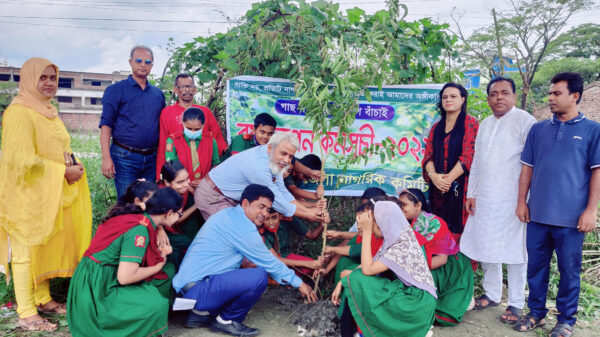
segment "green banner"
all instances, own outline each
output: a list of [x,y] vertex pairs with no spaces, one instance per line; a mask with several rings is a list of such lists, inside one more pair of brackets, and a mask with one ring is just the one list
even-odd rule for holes
[[[428,187],[421,175],[421,164],[425,151],[425,145],[431,125],[438,116],[436,108],[442,84],[384,86],[381,91],[376,87],[370,88],[372,99],[369,103],[364,96],[360,98],[356,119],[347,138],[348,144],[337,144],[338,133],[334,131],[319,139],[314,138],[311,125],[306,121],[304,114],[298,107],[298,99],[294,93],[294,85],[287,80],[262,77],[239,76],[227,82],[227,135],[229,142],[234,135],[252,133],[254,116],[264,112],[271,114],[277,120],[277,131],[291,132],[297,135],[300,142],[300,148],[296,155],[298,159],[311,152],[319,156],[321,144],[325,153],[331,153],[326,163],[326,175],[324,179],[326,194],[340,196],[360,196],[367,187],[380,187],[390,194],[396,195],[405,188],[418,188],[426,192]],[[382,163],[378,155],[371,156],[367,164],[351,166],[345,171],[338,168],[336,157],[359,154],[373,144],[380,144],[383,139],[393,141],[398,147],[393,159]],[[317,182],[305,180],[300,188],[314,191]]]

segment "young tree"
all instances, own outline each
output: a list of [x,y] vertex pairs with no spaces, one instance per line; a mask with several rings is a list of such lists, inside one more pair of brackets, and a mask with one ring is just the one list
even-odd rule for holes
[[[360,8],[353,8],[341,13],[338,4],[322,1],[308,3],[304,1],[273,0],[254,4],[238,24],[225,33],[205,38],[200,37],[178,49],[172,57],[167,74],[185,71],[192,73],[201,84],[209,107],[218,113],[224,109],[224,90],[227,79],[240,75],[252,75],[285,78],[296,84],[295,91],[300,99],[300,106],[313,127],[314,141],[322,145],[321,139],[328,136],[328,132],[337,132],[336,142],[345,145],[358,109],[358,100],[363,95],[370,101],[369,85],[421,83],[440,76],[439,64],[443,64],[443,52],[449,52],[456,39],[447,32],[448,25],[436,25],[426,18],[415,22],[404,21],[408,8],[395,0],[387,1],[388,8],[369,16]],[[378,155],[384,160],[393,156],[392,142],[383,141],[381,145],[365,150],[371,155]],[[348,156],[338,160],[346,165],[353,161],[368,160],[368,155]],[[328,158],[321,153],[323,166]],[[326,225],[322,236],[325,242]]]

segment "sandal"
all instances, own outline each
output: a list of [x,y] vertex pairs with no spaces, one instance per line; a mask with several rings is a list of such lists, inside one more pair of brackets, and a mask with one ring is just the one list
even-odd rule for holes
[[[485,309],[489,307],[495,307],[499,305],[499,303],[497,302],[492,301],[488,296],[484,294],[479,297],[475,299],[475,305],[474,310],[481,310]],[[487,304],[482,304],[482,300],[486,300]]]
[[51,323],[46,319],[38,315],[39,319],[33,319],[29,320],[25,319],[18,319],[16,325],[24,330],[31,331],[52,332],[58,329],[56,324]]
[[549,337],[570,337],[572,334],[573,330],[573,326],[566,323],[557,323],[557,324],[551,331]]
[[517,308],[513,306],[508,306],[505,312],[500,318],[501,321],[505,323],[513,324],[518,322],[518,321],[522,316],[522,309]]
[[529,313],[526,316],[519,319],[513,327],[514,330],[521,332],[526,332],[538,327],[544,326],[546,322],[545,323],[545,318],[540,318],[542,319],[535,317],[533,314]]
[[38,311],[45,314],[58,315],[63,315],[67,313],[67,310],[66,303],[60,303],[54,302],[56,303],[56,305],[49,309],[43,309],[47,303],[43,305],[37,306]]

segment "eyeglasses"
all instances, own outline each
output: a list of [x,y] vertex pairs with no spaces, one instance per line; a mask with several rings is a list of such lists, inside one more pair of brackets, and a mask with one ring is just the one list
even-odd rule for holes
[[135,59],[135,62],[139,64],[141,64],[143,62],[147,65],[152,64],[153,61],[148,59],[144,59],[146,60],[140,58],[136,58],[138,59]]
[[184,90],[185,92],[185,90],[190,91],[194,89],[196,87],[193,85],[184,85],[182,86],[178,86],[176,87],[180,90]]

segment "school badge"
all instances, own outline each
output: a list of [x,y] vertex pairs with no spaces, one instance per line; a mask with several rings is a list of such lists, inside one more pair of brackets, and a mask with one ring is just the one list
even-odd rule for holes
[[144,248],[145,247],[145,243],[146,239],[144,236],[137,235],[135,238],[135,246],[138,247]]
[[173,145],[172,143],[168,143],[166,146],[166,151],[171,152],[173,151]]

